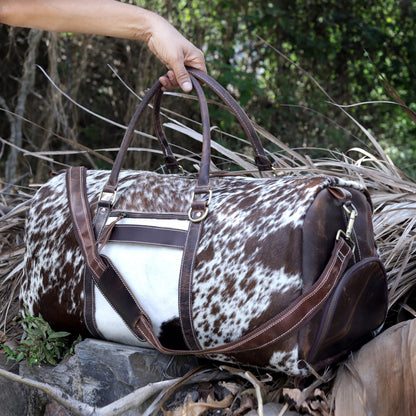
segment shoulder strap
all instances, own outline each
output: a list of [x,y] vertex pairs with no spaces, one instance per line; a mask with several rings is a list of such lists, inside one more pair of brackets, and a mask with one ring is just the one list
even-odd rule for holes
[[144,340],[163,353],[172,354],[232,354],[261,349],[286,337],[314,316],[327,299],[345,270],[352,255],[352,251],[349,245],[342,237],[336,242],[330,258],[320,277],[310,289],[276,316],[242,337],[232,342],[217,346],[198,350],[174,350],[163,347],[154,332],[150,319],[137,300],[124,283],[123,279],[106,259],[100,256],[98,252],[92,226],[90,209],[86,193],[86,169],[75,167],[67,170],[67,191],[74,232],[83,254],[84,258],[97,286],[119,314],[138,339]]

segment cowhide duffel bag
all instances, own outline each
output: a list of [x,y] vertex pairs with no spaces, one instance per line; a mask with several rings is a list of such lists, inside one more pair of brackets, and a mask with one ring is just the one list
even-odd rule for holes
[[155,129],[170,169],[178,167],[162,130],[159,113],[162,91],[158,81],[148,92],[131,121],[111,172],[74,167],[52,178],[34,196],[27,221],[25,278],[21,290],[21,298],[32,314],[42,314],[55,328],[69,330],[126,344],[149,345],[168,354],[199,354],[221,361],[247,364],[293,375],[307,375],[310,368],[321,369],[370,339],[384,322],[387,308],[386,275],[376,251],[371,218],[372,212],[369,196],[359,183],[328,176],[298,176],[259,178],[210,175],[210,127],[207,103],[200,83],[205,83],[218,94],[236,116],[252,142],[259,171],[272,169],[250,120],[226,90],[208,76],[194,69],[189,69],[200,104],[203,128],[203,150],[198,175],[162,174],[140,171],[120,171],[137,122],[154,96]]

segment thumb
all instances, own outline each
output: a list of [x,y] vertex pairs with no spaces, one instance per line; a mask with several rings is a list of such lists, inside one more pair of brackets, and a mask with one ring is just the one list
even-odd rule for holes
[[183,65],[173,68],[173,70],[177,82],[184,92],[190,92],[192,89],[192,85],[190,77],[186,69]]

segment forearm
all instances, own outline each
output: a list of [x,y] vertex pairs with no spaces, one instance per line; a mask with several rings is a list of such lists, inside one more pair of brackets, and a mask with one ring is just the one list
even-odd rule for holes
[[149,49],[169,68],[168,77],[161,77],[160,81],[165,89],[170,89],[179,84],[183,90],[187,92],[193,89],[185,66],[189,66],[206,71],[203,53],[179,33],[176,29],[160,16],[143,8],[113,0],[0,0],[0,22],[15,26],[28,27],[42,30],[62,32],[89,33],[148,42]]
[[0,22],[16,26],[29,27],[52,31],[63,32],[88,33],[146,41],[151,37],[152,29],[162,19],[158,15],[139,7],[111,0],[0,0]]

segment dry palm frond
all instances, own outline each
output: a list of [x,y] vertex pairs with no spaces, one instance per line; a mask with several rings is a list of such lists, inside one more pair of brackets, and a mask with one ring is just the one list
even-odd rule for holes
[[22,192],[15,194],[9,194],[3,191],[0,194],[0,300],[0,330],[1,338],[7,335],[13,337],[16,335],[17,327],[13,324],[13,320],[18,312],[18,289],[21,281],[23,260],[25,251],[23,240],[26,213],[28,209],[31,196]]
[[415,359],[416,353],[416,345],[414,341],[416,334],[416,320],[413,319],[390,328],[367,344],[353,357],[340,368],[334,388],[335,404],[335,416],[353,416],[376,415],[380,416],[395,415],[411,416],[415,414],[416,402],[416,363]]

